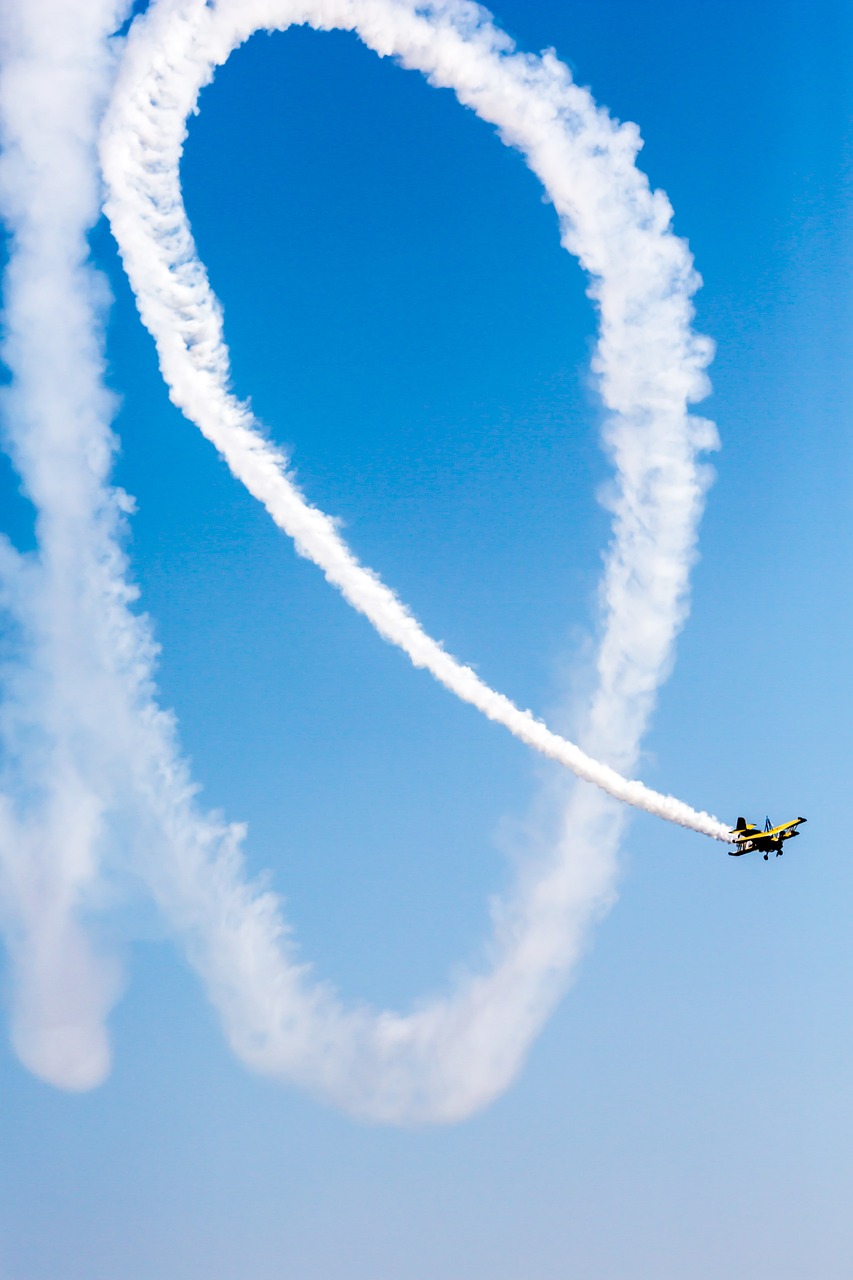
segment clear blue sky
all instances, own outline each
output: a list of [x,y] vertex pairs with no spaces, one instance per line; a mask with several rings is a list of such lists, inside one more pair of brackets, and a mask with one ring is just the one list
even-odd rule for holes
[[[232,1058],[197,983],[153,916],[127,919],[129,986],[113,1020],[116,1070],[99,1092],[70,1098],[36,1082],[0,1049],[0,1280],[565,1280],[847,1279],[853,1266],[853,1146],[849,827],[851,481],[851,12],[840,0],[767,4],[504,0],[495,15],[525,49],[553,46],[604,106],[642,127],[642,168],[669,194],[704,279],[697,324],[719,344],[708,409],[723,436],[694,579],[693,609],[641,763],[643,780],[726,817],[810,819],[784,860],[728,859],[720,846],[640,816],[628,828],[620,901],[596,934],[575,984],[507,1097],[458,1129],[396,1132],[354,1124],[297,1093],[252,1076]],[[217,76],[192,124],[182,175],[195,234],[225,311],[237,387],[292,455],[308,497],[344,519],[350,542],[449,647],[521,704],[548,715],[570,696],[572,659],[585,650],[607,524],[595,495],[607,475],[587,366],[596,325],[578,265],[559,248],[555,216],[521,161],[455,101],[342,36],[301,32],[253,39]],[[271,869],[307,958],[348,997],[402,1005],[440,986],[454,964],[476,952],[544,771],[540,763],[385,647],[289,544],[168,400],[105,226],[92,243],[115,292],[109,343],[111,381],[122,397],[118,481],[137,497],[130,557],[163,650],[159,678],[208,802],[249,823],[252,870]],[[3,476],[7,525],[24,540],[25,516]]]

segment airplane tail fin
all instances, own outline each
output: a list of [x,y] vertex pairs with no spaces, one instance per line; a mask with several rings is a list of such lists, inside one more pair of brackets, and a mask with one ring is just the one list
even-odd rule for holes
[[741,830],[746,828],[747,824],[745,819],[742,816],[737,818],[735,830]]

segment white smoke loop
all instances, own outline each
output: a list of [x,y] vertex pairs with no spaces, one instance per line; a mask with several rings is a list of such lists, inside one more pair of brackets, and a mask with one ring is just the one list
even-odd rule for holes
[[[715,820],[626,779],[686,610],[687,579],[707,480],[696,456],[714,443],[713,429],[686,411],[704,392],[710,345],[692,334],[690,297],[698,282],[686,247],[669,231],[670,207],[636,170],[637,130],[611,122],[552,55],[520,56],[479,7],[460,0],[423,4],[408,0],[224,0],[157,0],[131,30],[102,137],[111,220],[173,398],[223,452],[232,468],[351,602],[416,663],[528,742],[621,798],[722,840],[728,833]],[[597,361],[619,491],[602,593],[605,626],[583,752],[485,685],[429,638],[391,592],[356,561],[327,516],[307,504],[247,412],[231,395],[219,310],[197,258],[182,205],[178,169],[187,115],[214,69],[256,28],[282,29],[295,22],[354,30],[365,43],[449,87],[524,154],[559,211],[564,243],[587,267],[602,321]],[[111,70],[105,39],[125,7],[105,0],[13,0],[1,113],[4,132],[3,211],[15,235],[6,301],[6,359],[16,378],[8,429],[16,465],[38,512],[39,554],[28,559],[0,546],[1,599],[20,632],[20,651],[4,672],[0,814],[0,920],[15,967],[14,1042],[21,1057],[39,1075],[70,1088],[91,1085],[109,1069],[104,1020],[118,989],[115,966],[95,949],[83,921],[105,905],[115,873],[143,881],[182,938],[240,1056],[256,1068],[301,1084],[354,1113],[392,1122],[456,1120],[483,1106],[507,1086],[564,988],[590,924],[612,901],[623,811],[599,791],[576,786],[547,861],[525,870],[510,901],[497,909],[488,967],[407,1015],[345,1007],[296,960],[277,899],[247,883],[240,850],[243,829],[201,812],[169,718],[158,708],[153,678],[154,647],[144,621],[135,616],[120,541],[127,500],[108,486],[111,405],[103,390],[102,327],[84,236],[95,215],[91,142]],[[16,102],[37,87],[42,111],[21,114]]]
[[[284,29],[296,22],[355,29],[364,43],[426,73],[434,83],[453,87],[461,101],[501,128],[504,139],[523,152],[562,216],[565,242],[597,278],[592,291],[600,304],[603,330],[597,360],[604,400],[617,414],[608,433],[624,487],[606,590],[626,599],[633,592],[653,593],[666,620],[650,643],[655,668],[647,689],[634,690],[639,715],[660,680],[656,650],[682,605],[703,478],[694,465],[696,449],[714,442],[708,423],[688,417],[686,403],[705,394],[709,344],[691,333],[689,296],[697,283],[688,252],[669,232],[670,208],[632,166],[638,143],[634,127],[615,128],[554,58],[532,59],[518,56],[477,7],[466,4],[413,5],[366,0],[331,0],[315,5],[276,0],[165,3],[160,0],[150,20],[133,31],[103,135],[102,158],[109,193],[105,206],[144,320],[155,339],[171,398],[217,447],[231,469],[295,543],[382,635],[459,696],[534,748],[623,802],[725,842],[730,832],[720,821],[618,774],[554,732],[488,686],[429,637],[394,593],[356,559],[327,515],[307,503],[286,470],[284,458],[262,435],[248,407],[230,394],[230,361],[222,330],[221,310],[196,251],[181,195],[179,167],[188,116],[216,66],[259,27]],[[614,624],[626,615],[623,598],[610,603],[610,627],[598,667],[610,684],[637,679],[636,639],[630,655],[610,651],[625,643]],[[658,562],[664,535],[680,535],[678,570],[669,578]],[[659,518],[662,496],[675,507],[684,506],[690,521]],[[621,201],[606,198],[628,174],[633,182]],[[633,586],[625,578],[638,570],[635,542],[643,553],[642,580]],[[654,513],[659,527],[645,525]]]

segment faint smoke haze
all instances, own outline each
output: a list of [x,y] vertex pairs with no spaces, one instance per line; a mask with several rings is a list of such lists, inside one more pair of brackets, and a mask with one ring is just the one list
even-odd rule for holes
[[[670,232],[671,207],[636,168],[637,129],[611,121],[554,57],[520,55],[479,6],[453,1],[425,5],[388,0],[220,0],[158,0],[134,23],[123,51],[100,143],[108,214],[173,400],[219,449],[233,472],[377,631],[458,695],[600,789],[575,784],[546,857],[536,850],[509,900],[496,908],[487,965],[409,1015],[345,1007],[296,960],[277,899],[247,882],[240,847],[244,830],[200,811],[170,717],[158,708],[152,674],[155,649],[145,623],[134,615],[121,541],[127,498],[109,486],[111,405],[103,387],[101,287],[87,260],[85,236],[99,209],[93,138],[113,69],[107,37],[124,16],[121,5],[17,0],[4,22],[2,207],[14,235],[6,296],[6,360],[15,375],[5,417],[13,458],[39,514],[39,552],[28,558],[2,546],[2,599],[15,628],[16,654],[4,671],[4,767],[0,830],[3,926],[15,972],[14,1041],[21,1058],[38,1074],[71,1088],[97,1083],[109,1066],[104,1020],[120,986],[116,964],[97,953],[80,921],[102,903],[110,877],[124,870],[147,885],[205,983],[236,1052],[255,1068],[301,1084],[357,1114],[394,1122],[457,1120],[489,1102],[510,1082],[566,985],[590,925],[614,899],[617,849],[625,812],[609,795],[722,841],[729,833],[717,820],[627,778],[686,613],[688,580],[708,475],[699,455],[716,444],[714,427],[687,409],[706,394],[711,344],[693,333],[691,297],[699,283],[686,245]],[[616,475],[612,536],[601,588],[602,636],[582,748],[562,739],[450,656],[343,542],[332,519],[307,502],[244,405],[233,398],[220,309],[198,259],[183,205],[178,171],[188,115],[217,66],[258,28],[283,29],[296,22],[353,30],[370,47],[450,89],[524,155],[559,213],[563,244],[586,268],[602,328],[594,364],[608,417],[604,438]],[[39,114],[16,108],[19,96],[46,102]]]

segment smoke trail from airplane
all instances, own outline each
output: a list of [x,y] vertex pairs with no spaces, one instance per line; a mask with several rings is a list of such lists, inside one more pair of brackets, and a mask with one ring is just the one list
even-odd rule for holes
[[38,552],[22,554],[0,537],[0,607],[3,623],[0,714],[0,920],[10,961],[12,1040],[21,1059],[42,1077],[69,1088],[88,1088],[106,1075],[111,1057],[103,1021],[120,988],[116,962],[93,945],[82,918],[100,894],[99,850],[109,798],[100,731],[90,732],[94,709],[102,707],[122,649],[142,657],[146,641],[125,606],[133,594],[122,578],[123,559],[117,545],[128,500],[107,485],[114,444],[109,428],[114,402],[103,386],[103,281],[88,264],[87,231],[99,215],[100,192],[95,157],[97,128],[110,87],[113,63],[107,41],[126,8],[116,0],[93,0],[77,6],[54,0],[30,0],[0,7],[0,212],[9,231],[9,265],[5,275],[2,357],[13,378],[3,393],[4,442],[37,515]]
[[[524,58],[474,4],[378,0],[205,4],[200,0],[157,0],[132,30],[103,137],[111,217],[173,395],[333,582],[386,636],[473,704],[561,762],[593,772],[623,798],[670,807],[667,816],[720,838],[719,824],[619,776],[635,764],[639,742],[686,609],[687,579],[706,480],[696,455],[715,441],[712,427],[686,415],[687,403],[702,396],[709,345],[690,334],[690,296],[697,283],[686,247],[669,233],[669,204],[635,170],[636,130],[613,124],[552,56]],[[564,242],[589,270],[603,328],[596,364],[608,410],[607,444],[615,464],[614,534],[602,588],[603,628],[598,677],[580,751],[491,690],[427,636],[392,593],[354,559],[328,518],[305,502],[244,408],[230,396],[220,318],[183,215],[177,169],[187,112],[212,71],[255,28],[296,22],[353,28],[368,45],[449,86],[527,156],[559,211]],[[457,1120],[489,1102],[513,1079],[538,1031],[564,991],[590,925],[614,899],[617,848],[626,810],[598,790],[576,784],[547,850],[530,850],[513,893],[493,910],[493,936],[482,967],[407,1015],[346,1006],[299,961],[276,896],[248,882],[241,854],[242,828],[203,811],[176,739],[175,722],[157,706],[152,635],[137,615],[121,542],[130,499],[109,485],[112,403],[103,386],[103,290],[87,261],[86,231],[97,215],[95,124],[113,72],[107,37],[127,9],[111,0],[13,0],[0,17],[2,38],[0,202],[13,236],[6,294],[4,358],[15,378],[5,412],[10,449],[37,516],[38,552],[24,556],[0,542],[0,603],[13,624],[15,644],[2,669],[0,809],[0,923],[13,964],[13,1041],[21,1059],[41,1077],[71,1089],[92,1086],[110,1067],[105,1018],[120,988],[118,967],[86,926],[132,884],[144,884],[184,942],[238,1054],[254,1068],[300,1084],[355,1114],[390,1122]]]
[[[391,590],[357,560],[328,516],[307,502],[286,470],[285,458],[265,439],[249,409],[230,393],[230,361],[222,330],[221,311],[196,252],[184,206],[178,169],[187,117],[217,64],[259,27],[283,28],[295,22],[355,29],[363,42],[450,87],[524,154],[563,218],[564,241],[595,274],[603,333],[597,359],[604,401],[617,412],[608,434],[625,485],[607,583],[611,624],[600,662],[601,675],[615,684],[626,675],[616,626],[632,588],[627,574],[641,572],[639,589],[658,593],[665,614],[680,613],[703,481],[692,462],[696,449],[713,443],[708,424],[688,417],[685,403],[704,394],[709,345],[691,333],[689,297],[697,282],[686,247],[669,233],[669,205],[642,180],[632,163],[638,140],[632,127],[616,129],[552,57],[536,60],[515,55],[482,12],[467,4],[295,3],[285,0],[235,4],[224,0],[212,7],[197,2],[162,6],[133,32],[104,132],[102,155],[108,194],[106,207],[142,316],[155,340],[172,399],[217,447],[231,469],[297,546],[384,637],[456,694],[529,745],[621,801],[724,842],[729,830],[715,818],[631,780],[584,752],[494,690],[431,638]],[[684,539],[673,580],[649,571],[664,531]],[[644,498],[644,490],[655,486],[678,511],[657,530],[643,526],[657,504]],[[603,210],[599,194],[628,175],[632,188]],[[640,267],[628,272],[635,253]]]

